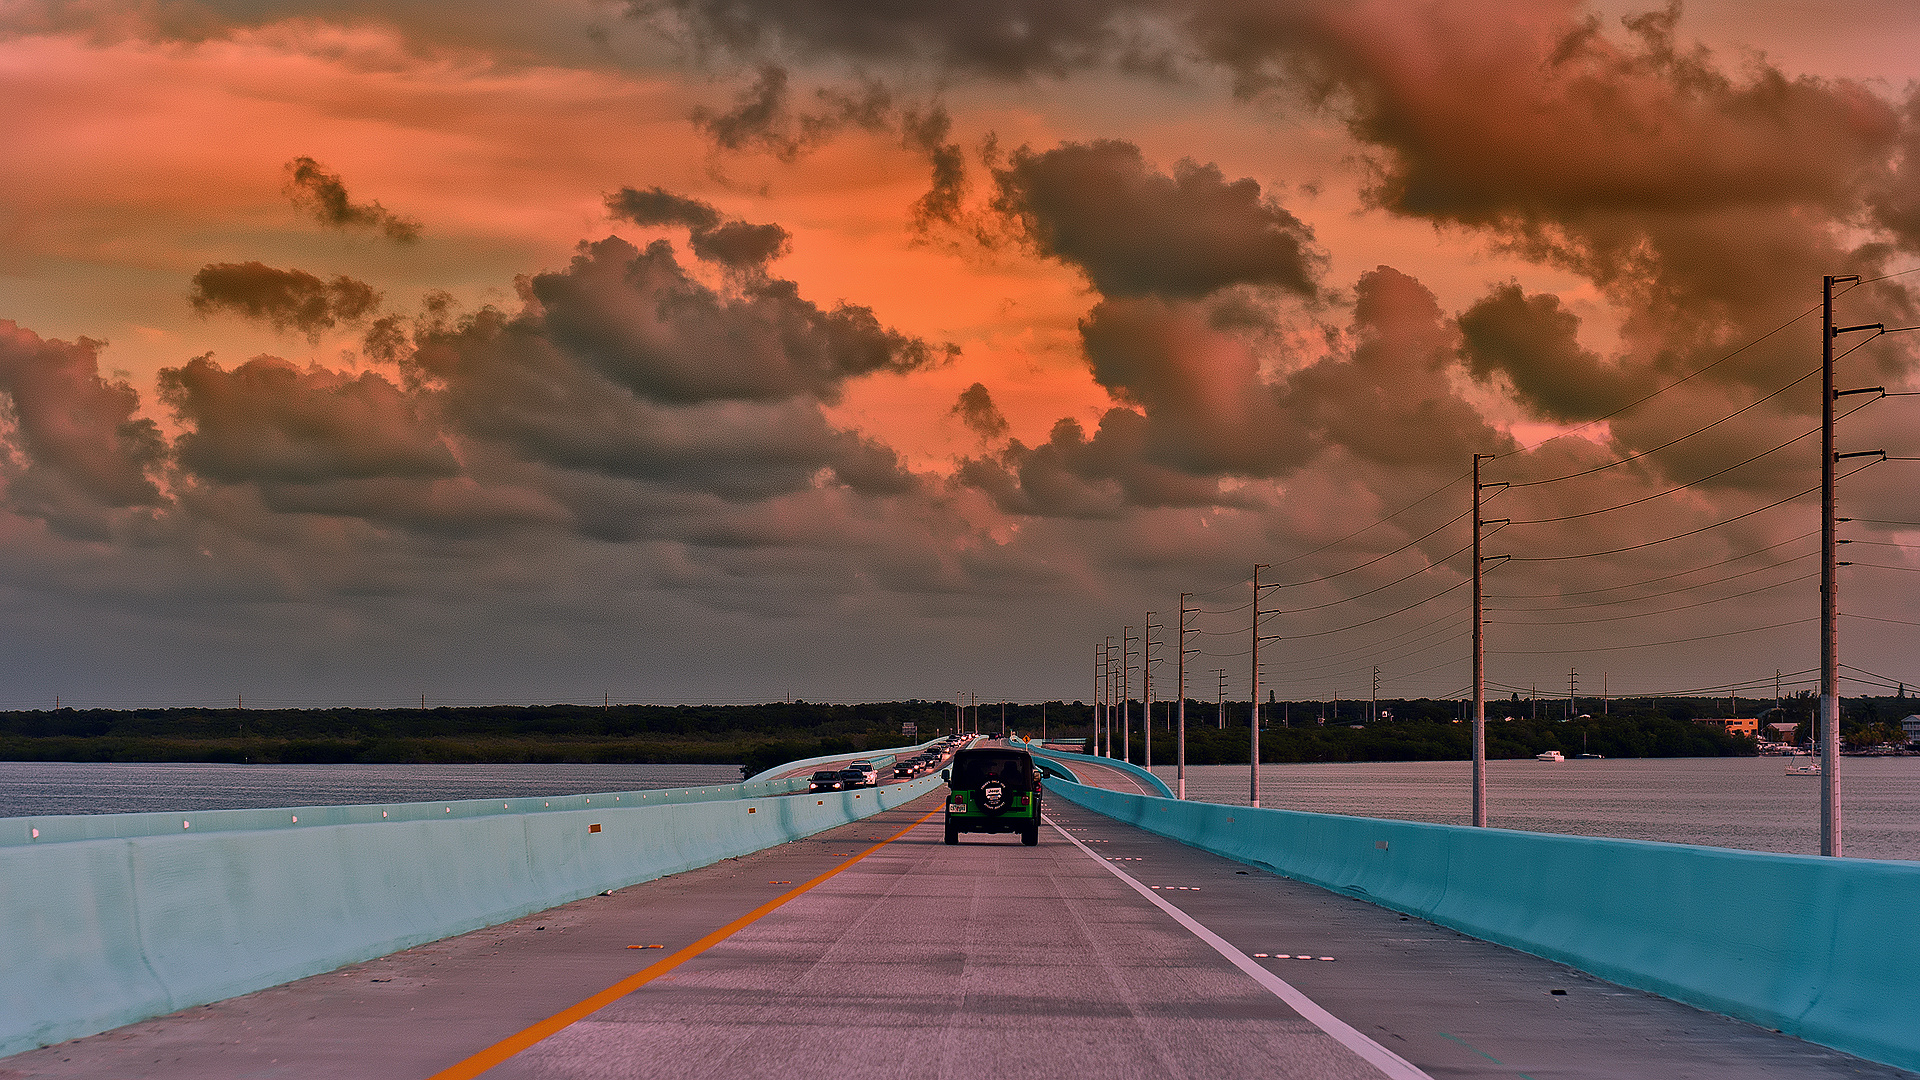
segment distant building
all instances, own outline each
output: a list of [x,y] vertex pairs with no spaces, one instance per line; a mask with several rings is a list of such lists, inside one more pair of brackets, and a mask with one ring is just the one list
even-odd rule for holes
[[1697,719],[1697,723],[1720,727],[1729,734],[1757,737],[1760,724],[1758,717],[1751,718],[1719,718]]
[[1771,741],[1780,742],[1790,742],[1799,726],[1797,722],[1776,722],[1765,725]]
[[1899,722],[1909,743],[1920,742],[1920,714],[1910,714]]

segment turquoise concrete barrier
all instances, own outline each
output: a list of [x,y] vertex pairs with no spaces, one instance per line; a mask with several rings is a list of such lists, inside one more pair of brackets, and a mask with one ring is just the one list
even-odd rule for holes
[[898,757],[912,755],[943,742],[945,737],[939,737],[915,746],[897,747],[863,753],[839,753],[787,762],[756,774],[748,779],[748,783],[767,781],[777,774],[803,767],[846,761],[855,758],[863,758],[879,766],[893,763]]
[[539,799],[482,800],[366,806],[6,819],[0,859],[0,1056],[305,977],[603,892],[757,851],[898,806],[940,786],[937,776],[907,783],[833,793],[777,797],[800,781]]
[[1127,773],[1150,785],[1165,797],[1172,798],[1174,793],[1166,783],[1146,769],[1118,759],[1050,749],[1042,749],[1038,743],[1020,740],[1019,744],[1034,756],[1062,763],[1076,760],[1094,763]]
[[1899,921],[1920,906],[1920,863],[1828,858],[1295,812],[1139,796],[1055,780],[1050,793],[1173,839],[1579,968],[1616,983],[1646,990],[1895,1066],[1920,1069],[1920,943]]

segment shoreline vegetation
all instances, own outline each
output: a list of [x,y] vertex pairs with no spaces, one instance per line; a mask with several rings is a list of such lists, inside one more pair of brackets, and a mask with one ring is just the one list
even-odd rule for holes
[[[856,753],[919,741],[955,730],[955,708],[950,702],[910,701],[848,705],[795,702],[726,706],[580,705],[298,709],[62,709],[0,712],[0,760],[90,762],[739,764],[745,776],[789,760],[839,753]],[[1566,702],[1489,701],[1487,750],[1490,758],[1526,758],[1548,749],[1616,757],[1730,756],[1755,754],[1756,742],[1695,720],[1728,715],[1726,698],[1612,700],[1605,715],[1564,718]],[[1373,721],[1329,711],[1323,702],[1271,702],[1263,706],[1262,761],[1269,762],[1464,760],[1470,733],[1457,700],[1383,700]],[[1247,704],[1188,701],[1188,763],[1247,763]],[[1006,705],[1007,728],[1037,737],[1044,721],[1052,742],[1084,740],[1092,712],[1084,702]],[[1916,704],[1908,698],[1848,698],[1845,730],[1857,734],[1893,728]],[[1173,761],[1172,703],[1155,705],[1154,761]],[[1766,710],[1762,721],[1805,721],[1812,703],[1790,698],[1781,711]],[[978,709],[980,730],[999,733],[1000,704]],[[1142,758],[1138,701],[1132,704],[1134,758]],[[1367,702],[1343,702],[1346,713],[1366,713]],[[902,736],[905,722],[918,724],[918,736]]]

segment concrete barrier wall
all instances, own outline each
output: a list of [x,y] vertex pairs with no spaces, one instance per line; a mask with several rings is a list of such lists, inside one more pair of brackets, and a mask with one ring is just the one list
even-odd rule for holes
[[1920,1070],[1920,942],[1904,924],[1920,904],[1920,863],[1827,858],[1317,814],[1145,797],[1054,780],[1050,793],[1176,840],[1579,968],[1592,974],[1902,1068]]
[[877,766],[891,764],[900,756],[909,756],[920,752],[944,741],[945,736],[932,739],[916,746],[906,746],[868,752],[845,752],[787,762],[756,774],[748,779],[747,783],[764,782],[780,773],[800,768],[861,758],[871,761]]
[[757,851],[898,806],[942,785],[938,777],[847,792],[776,797],[793,782],[554,798],[267,810],[17,819],[21,834],[0,840],[0,1056],[248,992],[504,921],[587,896]]
[[1162,795],[1169,798],[1175,794],[1166,783],[1148,770],[1117,758],[1089,755],[1082,753],[1045,749],[1037,743],[1022,740],[1020,744],[1036,757],[1057,761],[1064,764],[1075,761],[1094,763],[1131,775],[1152,787]]

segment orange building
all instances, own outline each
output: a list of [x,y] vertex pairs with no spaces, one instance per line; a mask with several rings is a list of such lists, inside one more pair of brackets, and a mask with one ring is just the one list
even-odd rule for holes
[[1749,737],[1758,737],[1760,722],[1758,718],[1708,718],[1706,719],[1697,719],[1697,723],[1718,726],[1730,734],[1741,735]]

